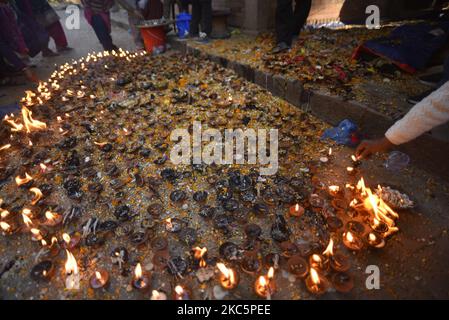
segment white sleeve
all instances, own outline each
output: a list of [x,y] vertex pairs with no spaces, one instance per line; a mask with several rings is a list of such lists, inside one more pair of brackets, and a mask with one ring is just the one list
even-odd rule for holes
[[386,138],[393,144],[398,145],[408,142],[437,126],[449,121],[449,82],[446,82],[444,85],[417,104],[401,119],[394,124],[385,134]]

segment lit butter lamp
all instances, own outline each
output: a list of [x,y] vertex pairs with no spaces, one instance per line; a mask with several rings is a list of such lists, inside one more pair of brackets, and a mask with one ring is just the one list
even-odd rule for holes
[[65,232],[62,236],[64,243],[64,247],[67,249],[72,249],[76,247],[80,242],[81,240],[81,236],[77,233],[71,236],[66,233]]
[[102,269],[95,271],[95,272],[91,277],[89,282],[92,289],[97,289],[106,288],[109,284],[109,274],[106,270]]
[[152,290],[152,294],[151,295],[150,300],[167,300],[167,296],[164,292],[156,290]]
[[55,212],[54,212],[47,210],[45,213],[45,221],[41,224],[46,226],[53,227],[58,226],[63,220],[63,216]]
[[151,275],[142,271],[142,268],[140,263],[139,262],[136,266],[134,273],[134,277],[133,277],[131,285],[137,290],[143,293],[147,292],[149,290],[151,281]]
[[370,246],[377,249],[383,248],[385,245],[385,240],[380,236],[375,234],[375,233],[372,232],[367,235],[367,241]]
[[15,228],[13,224],[4,221],[0,221],[0,228],[1,232],[5,235],[12,235],[18,229],[16,228]]
[[271,300],[271,297],[274,293],[276,288],[275,285],[274,278],[273,280],[274,274],[274,268],[272,267],[271,266],[266,276],[259,276],[256,281],[254,285],[254,289],[257,295],[268,300]]
[[329,243],[326,249],[322,254],[324,256],[328,258],[330,263],[330,267],[334,270],[338,272],[343,272],[348,271],[351,265],[348,257],[345,255],[339,252],[334,252],[334,244],[333,239],[330,239]]
[[217,263],[217,267],[220,271],[221,272],[219,282],[220,280],[220,284],[224,289],[229,290],[236,288],[239,282],[239,277],[235,269],[229,268],[228,268],[222,263]]
[[301,206],[298,204],[294,204],[296,205],[291,206],[289,210],[289,212],[290,216],[297,217],[301,217],[304,213],[305,209]]
[[65,276],[66,274],[65,285],[67,290],[79,290],[80,286],[80,277],[78,268],[77,263],[73,255],[70,251],[66,250],[67,258],[65,265]]
[[343,242],[345,246],[349,249],[354,251],[358,251],[362,249],[363,245],[363,243],[360,238],[359,238],[355,235],[349,231],[343,233]]
[[327,290],[329,286],[329,282],[328,281],[324,276],[324,275],[319,274],[317,270],[313,268],[310,268],[309,275],[306,279],[306,286],[309,291],[310,292],[315,295],[320,295],[324,294]]
[[174,300],[190,300],[191,298],[191,293],[189,289],[180,285],[177,285],[174,290]]

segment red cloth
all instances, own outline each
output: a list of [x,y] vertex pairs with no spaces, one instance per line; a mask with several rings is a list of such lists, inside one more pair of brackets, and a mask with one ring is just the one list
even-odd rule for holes
[[61,24],[59,21],[57,21],[46,28],[47,31],[50,36],[55,42],[57,47],[64,48],[68,46],[68,44],[65,33]]
[[9,5],[0,3],[0,36],[4,42],[9,44],[13,50],[22,54],[27,54],[28,50],[22,34],[17,23],[15,14]]

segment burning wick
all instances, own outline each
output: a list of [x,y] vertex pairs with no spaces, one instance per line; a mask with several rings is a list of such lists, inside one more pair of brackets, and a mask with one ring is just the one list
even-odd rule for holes
[[275,289],[275,284],[273,280],[274,274],[274,268],[272,267],[271,266],[266,276],[259,276],[255,283],[254,288],[257,295],[268,300],[270,300],[273,293],[274,293]]
[[334,253],[334,248],[333,250],[334,244],[333,239],[331,238],[327,247],[325,251],[323,251],[322,255],[326,257],[326,258],[330,260],[330,265],[332,269],[338,272],[343,272],[348,271],[350,267],[350,263],[348,257],[338,252]]
[[25,207],[22,211],[22,217],[23,221],[27,228],[31,228],[33,224],[33,223],[30,217],[31,215],[31,210],[26,208]]
[[195,261],[196,260],[199,261],[199,267],[203,268],[206,267],[207,264],[204,258],[207,252],[207,248],[206,247],[202,248],[198,247],[194,247],[196,248],[193,248]]
[[372,232],[368,234],[367,239],[368,242],[370,246],[371,246],[378,249],[383,248],[385,245],[385,240],[379,236]]
[[2,231],[6,234],[12,234],[13,230],[10,224],[6,222],[2,221],[0,221],[0,227]]
[[138,263],[135,268],[134,275],[132,282],[132,286],[136,289],[141,292],[145,292],[149,289],[150,285],[150,276],[145,273],[143,273],[142,268],[140,263]]
[[19,176],[18,175],[15,179],[16,184],[19,186],[21,186],[28,183],[34,179],[27,173],[25,173],[25,177],[23,178],[22,178]]
[[335,185],[331,185],[333,186],[329,186],[328,189],[329,194],[334,197],[340,195],[342,190],[341,190],[339,186]]
[[326,257],[319,254],[312,254],[309,259],[309,265],[313,268],[321,270],[327,270],[329,266],[329,259],[326,258]]
[[235,270],[231,268],[227,268],[223,263],[217,263],[217,267],[220,271],[221,272],[220,279],[220,283],[223,288],[227,290],[231,290],[237,287],[239,280],[238,275]]
[[177,285],[174,290],[174,300],[190,300],[190,293],[188,289],[183,287],[179,285]]
[[289,212],[291,216],[297,217],[301,217],[304,213],[304,208],[298,204],[294,204],[296,205],[290,207]]
[[152,290],[152,292],[150,300],[167,300],[167,296],[164,292],[156,290]]
[[40,189],[35,187],[31,188],[28,190],[34,194],[34,197],[32,201],[31,202],[32,205],[35,205],[42,199],[43,195]]
[[349,167],[346,168],[347,173],[351,175],[355,173],[354,167],[347,166]]
[[[62,222],[63,218],[62,215],[60,215],[57,213],[49,211],[46,211],[45,214],[46,221],[43,223],[48,226],[53,226],[51,227],[58,225]],[[70,238],[69,241],[70,243]]]
[[72,237],[66,233],[65,232],[62,236],[64,243],[65,247],[69,249],[72,249],[76,247],[80,241],[81,239],[80,235],[76,234],[73,236]]
[[31,228],[30,231],[32,234],[32,240],[35,241],[41,241],[43,238],[43,236],[40,230],[36,228]]
[[0,151],[8,149],[11,147],[11,144],[7,144],[5,145],[1,147],[0,146]]
[[71,290],[78,290],[80,287],[80,278],[77,263],[73,255],[70,251],[66,250],[67,258],[65,265],[65,269],[66,279],[65,281],[66,289]]
[[319,275],[319,274],[316,269],[312,268],[310,268],[309,276],[307,277],[306,282],[306,286],[307,288],[311,293],[316,295],[320,295],[326,292],[329,286],[328,281],[324,276]]
[[97,271],[91,276],[90,281],[90,285],[92,289],[100,289],[106,287],[109,283],[109,275],[107,271],[103,269]]
[[350,232],[350,231],[346,231],[348,232],[343,233],[343,242],[345,246],[351,250],[357,251],[361,249],[363,246],[363,244],[361,240]]

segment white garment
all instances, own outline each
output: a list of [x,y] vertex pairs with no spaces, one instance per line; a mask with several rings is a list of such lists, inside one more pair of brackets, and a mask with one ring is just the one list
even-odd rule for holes
[[398,145],[408,142],[429,131],[435,127],[449,121],[449,81],[417,104],[401,119],[394,124],[385,134],[386,138],[393,144]]

